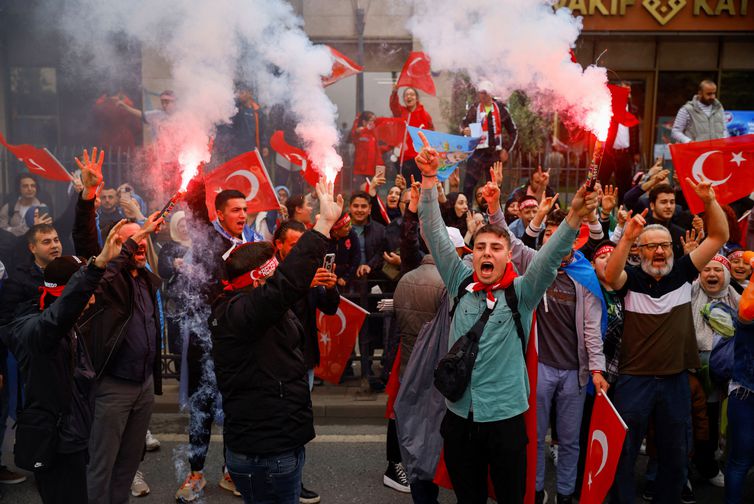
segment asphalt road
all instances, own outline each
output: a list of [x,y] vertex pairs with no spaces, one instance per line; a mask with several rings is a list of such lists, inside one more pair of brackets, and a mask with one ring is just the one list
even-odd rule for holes
[[[321,494],[323,503],[411,504],[410,496],[384,487],[382,483],[382,475],[385,469],[385,427],[377,425],[359,425],[343,426],[327,425],[317,427],[318,438],[307,446],[307,459],[304,474],[305,485]],[[150,496],[130,499],[133,504],[175,503],[174,494],[188,470],[186,459],[186,436],[180,433],[155,433],[163,445],[158,451],[147,453],[141,468],[151,488]],[[221,454],[222,446],[220,437],[215,435],[212,441],[205,470],[208,483],[202,499],[196,502],[238,504],[243,501],[216,486],[221,476],[222,461]],[[27,482],[17,485],[0,485],[3,495],[0,501],[17,504],[36,504],[40,502],[32,477]],[[695,486],[698,503],[723,503],[723,491],[706,484],[699,484]],[[554,490],[554,468],[548,460],[547,489],[552,497]],[[455,499],[451,492],[441,489],[440,504],[454,503]],[[754,478],[750,478],[747,495],[746,503],[754,502]],[[646,457],[641,457],[637,469],[641,472],[646,463]]]

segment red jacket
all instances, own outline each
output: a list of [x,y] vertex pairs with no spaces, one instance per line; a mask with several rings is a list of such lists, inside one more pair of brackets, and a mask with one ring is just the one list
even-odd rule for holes
[[374,176],[375,172],[375,167],[379,164],[383,164],[380,151],[378,147],[378,143],[373,130],[366,127],[358,127],[358,117],[354,122],[350,135],[350,141],[355,145],[353,172],[356,175]]
[[[408,125],[430,130],[435,130],[431,116],[426,111],[421,103],[417,103],[417,106],[412,113],[407,107],[401,105],[398,96],[397,90],[393,90],[390,97],[390,108],[394,117],[399,117],[408,121]],[[406,142],[404,149],[403,160],[413,159],[418,154],[413,145],[409,135],[407,135]]]

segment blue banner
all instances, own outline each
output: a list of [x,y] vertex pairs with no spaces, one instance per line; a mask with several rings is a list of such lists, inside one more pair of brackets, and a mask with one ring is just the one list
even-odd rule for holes
[[725,111],[725,119],[727,128],[730,136],[739,136],[749,134],[754,134],[754,111]]
[[468,137],[444,133],[408,126],[408,131],[411,137],[415,150],[420,151],[423,144],[418,134],[419,131],[423,132],[431,146],[439,152],[441,159],[440,166],[438,170],[438,180],[445,181],[453,172],[459,163],[466,160],[473,152],[481,138]]

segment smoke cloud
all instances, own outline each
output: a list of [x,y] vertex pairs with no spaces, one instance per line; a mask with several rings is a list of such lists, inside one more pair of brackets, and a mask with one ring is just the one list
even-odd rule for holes
[[564,112],[573,120],[600,136],[606,136],[611,116],[610,95],[608,90],[606,69],[594,66],[585,69],[570,60],[569,50],[573,47],[582,28],[581,18],[574,18],[566,8],[553,10],[551,0],[466,0],[460,4],[454,0],[412,0],[414,14],[408,22],[408,28],[421,43],[425,52],[431,57],[433,70],[456,71],[467,72],[475,85],[484,80],[492,81],[496,95],[506,98],[515,90],[525,90],[539,110]]
[[316,168],[323,174],[326,166],[333,174],[343,166],[335,148],[338,141],[336,109],[323,90],[320,77],[330,74],[333,58],[325,46],[314,46],[302,29],[302,21],[287,2],[280,0],[178,0],[154,2],[146,0],[73,0],[67,3],[61,22],[64,30],[71,38],[75,49],[93,56],[91,68],[98,74],[118,75],[119,69],[115,68],[111,41],[123,35],[158,53],[171,64],[174,89],[177,97],[176,112],[171,118],[171,138],[178,153],[183,152],[184,170],[190,170],[199,162],[208,160],[207,138],[218,124],[228,123],[235,112],[234,82],[240,81],[254,89],[256,100],[266,106],[283,105],[298,122],[296,130]]

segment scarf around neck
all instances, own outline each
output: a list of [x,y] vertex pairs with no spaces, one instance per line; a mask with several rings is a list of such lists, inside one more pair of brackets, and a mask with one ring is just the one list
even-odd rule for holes
[[469,292],[478,292],[482,291],[486,292],[486,303],[488,309],[493,309],[497,300],[493,294],[493,291],[497,290],[504,289],[511,285],[514,279],[518,276],[510,262],[507,264],[502,276],[495,284],[485,284],[479,281],[477,274],[474,271],[473,278],[473,282],[468,285],[467,290]]

